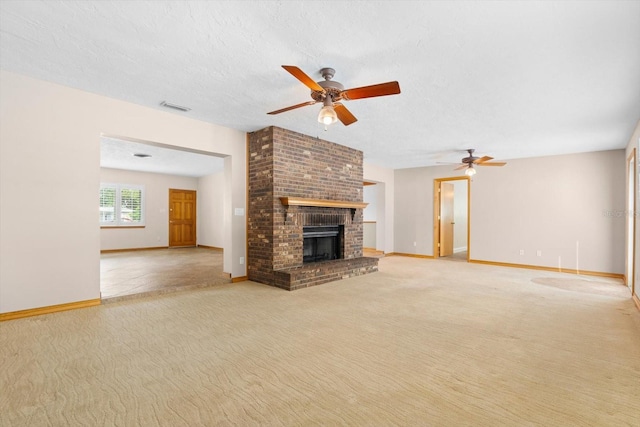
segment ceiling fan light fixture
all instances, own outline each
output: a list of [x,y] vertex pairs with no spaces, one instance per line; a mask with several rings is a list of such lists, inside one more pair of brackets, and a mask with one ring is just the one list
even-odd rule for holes
[[338,119],[337,115],[332,105],[326,105],[321,108],[318,117],[318,121],[325,125],[329,125],[335,123]]
[[[325,103],[318,115],[318,121],[324,125],[327,131],[327,126],[339,121],[347,126],[357,122],[357,118],[342,104],[337,102],[342,100],[346,101],[351,100],[399,94],[400,90],[399,83],[395,81],[367,86],[353,88],[345,90],[342,84],[332,79],[335,73],[335,69],[326,67],[320,70],[321,75],[326,80],[317,82],[296,66],[282,65],[283,68],[311,90],[311,96],[313,100],[266,113],[273,115],[321,102]],[[332,103],[336,102],[335,109]]]
[[465,174],[470,177],[476,174],[476,171],[472,164],[471,163],[467,169],[466,168]]

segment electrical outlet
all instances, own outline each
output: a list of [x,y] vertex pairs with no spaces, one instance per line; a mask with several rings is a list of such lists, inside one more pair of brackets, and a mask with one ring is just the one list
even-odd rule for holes
[[417,242],[414,241],[413,244],[414,248],[415,247],[417,246]]
[[240,257],[239,260],[239,264],[242,265],[244,264],[245,260],[245,258],[244,257]]
[[525,252],[522,248],[519,252],[520,255],[524,255],[525,253]]
[[542,256],[542,252],[541,250],[537,250],[537,255],[538,257]]

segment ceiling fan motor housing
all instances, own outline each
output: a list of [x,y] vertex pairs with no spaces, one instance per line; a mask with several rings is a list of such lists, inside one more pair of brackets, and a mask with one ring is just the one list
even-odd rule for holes
[[480,159],[480,157],[473,156],[473,151],[474,153],[475,149],[468,149],[469,156],[462,159],[462,163],[467,164],[471,164]]
[[335,70],[331,68],[323,68],[319,71],[325,80],[317,82],[326,92],[314,91],[311,92],[311,96],[315,101],[322,102],[326,97],[330,97],[331,101],[338,101],[342,98],[341,93],[344,89],[344,86],[340,83],[336,81],[331,80],[335,74]]
[[462,163],[464,163],[468,164],[473,163],[477,160],[481,158],[480,157],[470,156],[471,157],[466,157],[462,159]]

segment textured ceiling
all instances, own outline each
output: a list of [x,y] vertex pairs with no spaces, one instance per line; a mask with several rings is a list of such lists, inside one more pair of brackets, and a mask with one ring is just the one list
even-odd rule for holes
[[[193,108],[185,116],[248,132],[275,125],[362,150],[368,163],[394,168],[416,167],[460,160],[466,148],[477,148],[476,154],[504,159],[624,148],[640,115],[640,1],[365,1],[53,1],[4,1],[0,2],[0,65],[3,69],[159,109],[162,100]],[[334,79],[348,88],[398,80],[402,94],[344,102],[359,121],[347,127],[337,122],[326,130],[316,121],[319,104],[272,116],[265,113],[310,100],[308,89],[280,66],[297,65],[315,80],[322,80],[318,69],[329,66],[337,70]]]
[[[181,150],[157,144],[152,144],[107,137],[101,137],[101,167],[147,172],[194,177],[201,177],[224,171],[224,159],[214,156],[191,151]],[[139,157],[140,154],[149,157]]]

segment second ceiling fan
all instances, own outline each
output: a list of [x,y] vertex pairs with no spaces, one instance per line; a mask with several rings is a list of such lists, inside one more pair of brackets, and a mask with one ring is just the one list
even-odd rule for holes
[[316,82],[296,66],[284,65],[282,67],[310,89],[312,100],[267,113],[273,115],[322,102],[323,106],[318,116],[318,121],[326,125],[332,124],[339,120],[346,126],[356,122],[357,118],[339,101],[344,101],[390,95],[399,94],[401,90],[397,81],[349,89],[345,90],[342,84],[332,79],[335,74],[335,70],[331,68],[321,68],[320,73],[325,80]]
[[476,172],[474,165],[481,166],[502,166],[506,165],[506,162],[489,162],[494,158],[489,156],[478,157],[473,155],[475,149],[467,149],[469,156],[462,159],[461,161],[462,163],[456,168],[454,170],[466,169],[465,172],[466,175],[471,176],[475,174]]

